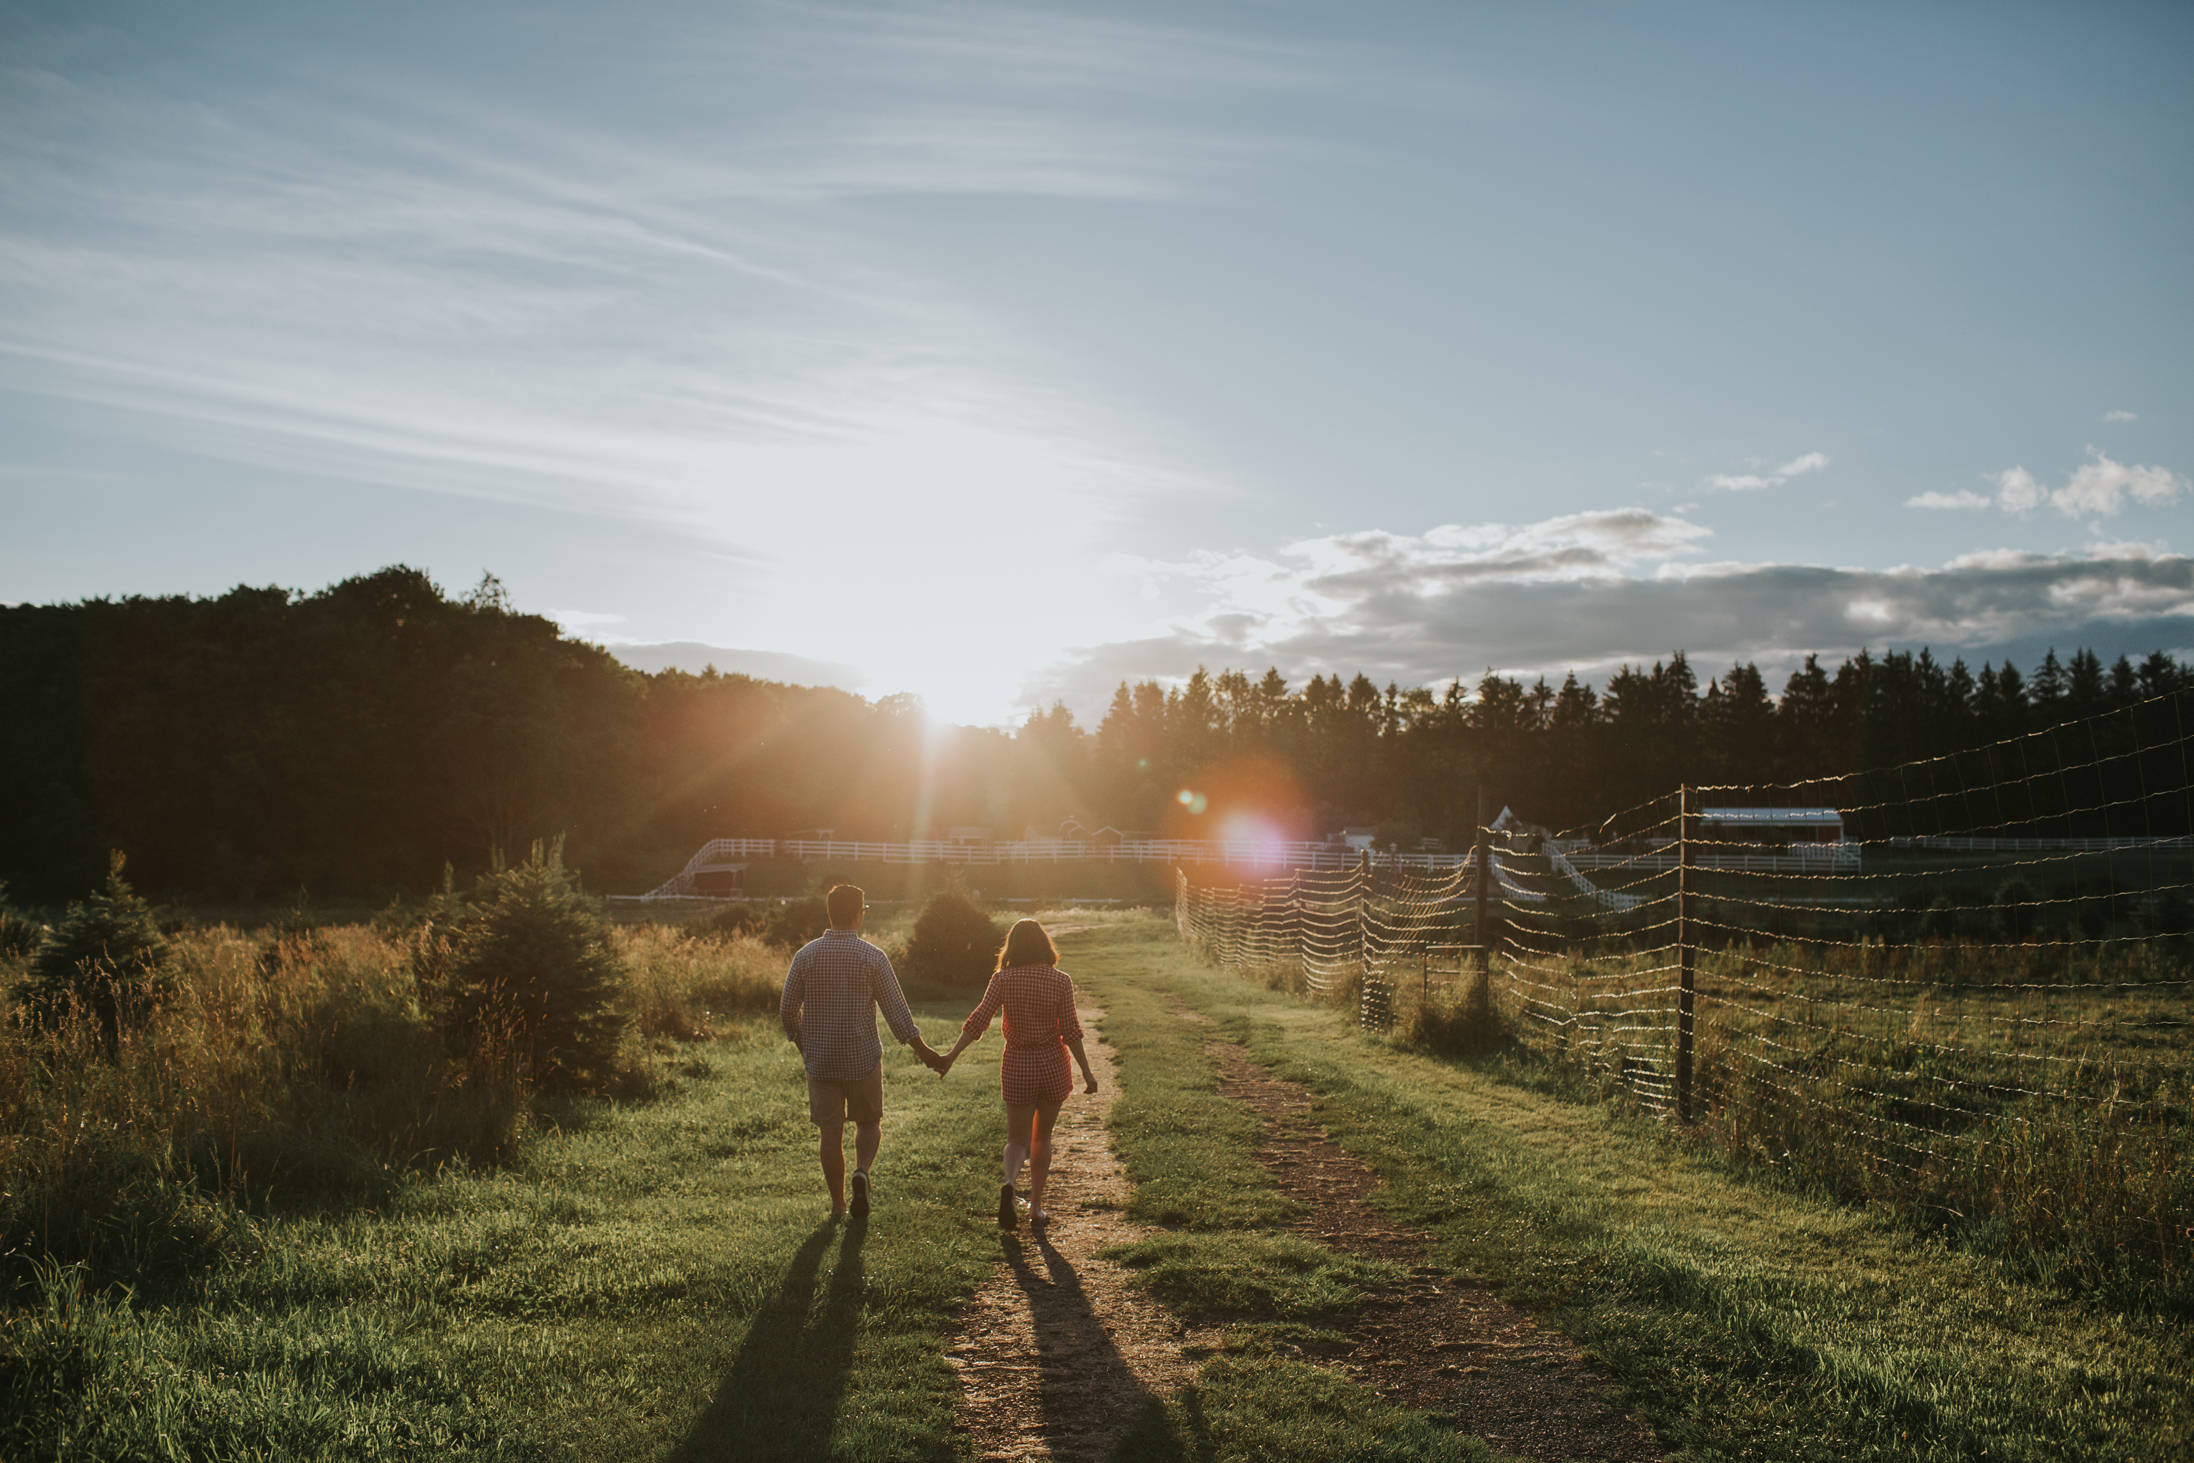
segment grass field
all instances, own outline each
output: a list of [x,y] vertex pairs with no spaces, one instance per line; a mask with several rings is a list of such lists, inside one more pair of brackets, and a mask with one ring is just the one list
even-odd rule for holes
[[[1674,1456],[1693,1458],[2173,1458],[2194,1452],[2194,1344],[2181,1324],[2080,1302],[1996,1259],[1925,1238],[1857,1209],[1750,1182],[1618,1108],[1570,1102],[1504,1078],[1499,1057],[1478,1066],[1438,1062],[1353,1031],[1350,1015],[1187,963],[1156,937],[1133,985],[1173,992],[1248,1043],[1253,1055],[1320,1094],[1322,1121],[1386,1177],[1396,1213],[1433,1233],[1442,1259],[1460,1273],[1482,1276],[1577,1339],[1627,1385],[1629,1406],[1653,1420]],[[1206,1153],[1123,1101],[1114,1122],[1132,1177],[1170,1185],[1169,1209],[1189,1218],[1242,1200],[1199,1194],[1199,1174],[1228,1189],[1235,1136],[1220,1130]],[[1145,1081],[1201,1091],[1215,1079],[1179,1044]],[[1163,1029],[1154,1007],[1121,1001],[1120,1016]],[[1124,1050],[1166,1038],[1123,1027]]]
[[[2037,869],[2033,860],[1870,854],[1864,878],[1700,872],[1692,908],[1697,1040],[1691,1094],[1695,1133],[1766,1179],[1888,1212],[1915,1231],[1953,1235],[2075,1295],[2126,1308],[2194,1316],[2194,1051],[2186,999],[2194,984],[2194,947],[2172,915],[2176,891],[2128,885],[2135,864],[2183,877],[2186,862],[2097,854]],[[1600,908],[1536,856],[1516,856],[1505,865],[1546,891],[1544,902],[1501,898],[1490,992],[1509,1040],[1531,1047],[1540,1076],[1669,1110],[1675,1105],[1679,950],[1673,872],[1617,881],[1623,871],[1597,871],[1601,883],[1656,902],[1622,912]],[[1475,981],[1448,949],[1420,975],[1417,948],[1473,941],[1471,901],[1428,902],[1404,879],[1375,891],[1363,925],[1398,954],[1377,960],[1399,1022],[1430,1046],[1470,1047],[1463,1012]],[[1245,959],[1292,939],[1284,905],[1264,917],[1278,941],[1235,936],[1223,903],[1209,929],[1210,949]],[[1347,956],[1358,915],[1327,915]],[[1796,889],[1822,906],[1777,903]],[[1990,902],[2016,886],[2017,902]]]
[[[129,1295],[48,1265],[13,1295],[0,1337],[7,1457],[958,1458],[944,1326],[994,1264],[995,1089],[979,1061],[938,1082],[894,1046],[877,1211],[865,1227],[828,1225],[796,1057],[764,1013],[747,1010],[663,1047],[648,1095],[543,1105],[503,1161],[407,1170],[377,1198],[234,1210],[235,1233],[190,1280]],[[1488,1280],[1589,1347],[1680,1459],[2186,1457],[2194,1446],[2194,1350],[2178,1325],[2083,1305],[1984,1256],[1924,1239],[1856,1210],[1756,1183],[1672,1144],[1650,1123],[1514,1081],[1501,1062],[1451,1064],[1357,1032],[1344,1015],[1195,964],[1164,920],[1118,920],[1065,938],[1066,963],[1104,1006],[1123,1081],[1113,1138],[1137,1185],[1133,1214],[1174,1230],[1131,1255],[1167,1304],[1232,1318],[1226,1347],[1122,1445],[1122,1458],[1486,1457],[1450,1424],[1398,1409],[1292,1350],[1383,1276],[1272,1230],[1289,1209],[1247,1153],[1252,1121],[1217,1091],[1216,1070],[1164,997],[1172,993],[1320,1096],[1319,1120],[1385,1175],[1396,1212],[1432,1233],[1440,1262]],[[940,1041],[970,1002],[963,996],[918,1005],[925,1031]],[[660,950],[651,967],[660,991],[708,977]]]

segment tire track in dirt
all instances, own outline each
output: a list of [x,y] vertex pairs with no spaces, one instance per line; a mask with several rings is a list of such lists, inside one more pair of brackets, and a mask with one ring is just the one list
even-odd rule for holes
[[[1661,1454],[1649,1428],[1604,1400],[1612,1380],[1589,1363],[1566,1337],[1541,1325],[1481,1284],[1460,1282],[1427,1262],[1429,1235],[1397,1223],[1368,1199],[1383,1182],[1369,1166],[1334,1142],[1314,1120],[1310,1092],[1257,1066],[1239,1043],[1213,1038],[1204,1047],[1221,1065],[1223,1092],[1242,1101],[1258,1115],[1264,1128],[1256,1156],[1282,1191],[1308,1209],[1288,1228],[1340,1252],[1397,1263],[1411,1275],[1403,1289],[1370,1295],[1346,1330],[1348,1349],[1324,1356],[1397,1403],[1453,1420],[1458,1429],[1511,1453],[1548,1463],[1588,1458],[1613,1463],[1656,1463]],[[1175,1014],[1199,1025],[1214,1023],[1171,996]]]
[[1001,1236],[1003,1259],[963,1310],[949,1335],[947,1357],[960,1382],[959,1421],[980,1460],[1101,1460],[1154,1401],[1195,1378],[1200,1365],[1183,1350],[1217,1345],[1218,1328],[1192,1329],[1130,1284],[1128,1271],[1097,1253],[1153,1232],[1123,1217],[1132,1188],[1110,1146],[1106,1119],[1119,1086],[1112,1048],[1095,1034],[1104,1012],[1084,997],[1076,1005],[1100,1091],[1093,1097],[1071,1096],[1054,1130],[1054,1154],[1046,1196],[1049,1227]]

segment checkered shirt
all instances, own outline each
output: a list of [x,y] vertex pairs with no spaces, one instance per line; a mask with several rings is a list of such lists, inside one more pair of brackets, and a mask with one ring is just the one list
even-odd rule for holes
[[983,999],[963,1023],[963,1032],[973,1040],[987,1031],[994,1015],[1003,1009],[1004,1040],[1008,1050],[1057,1051],[1064,1038],[1081,1039],[1082,1033],[1075,1010],[1071,977],[1050,966],[1016,966],[998,971],[991,979]]
[[919,1033],[887,954],[852,931],[831,929],[796,952],[787,975],[780,1004],[780,1019],[789,1038],[801,1048],[808,1076],[818,1079],[852,1081],[864,1078],[881,1060],[881,1047],[874,1016],[879,1005],[895,1037],[904,1045],[918,1041]]

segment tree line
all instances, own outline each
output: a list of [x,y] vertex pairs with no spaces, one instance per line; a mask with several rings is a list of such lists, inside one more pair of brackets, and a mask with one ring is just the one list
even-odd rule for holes
[[494,580],[452,596],[418,570],[397,566],[310,593],[244,586],[214,598],[148,597],[0,608],[0,873],[16,897],[54,901],[97,888],[116,849],[145,890],[248,900],[434,888],[446,863],[470,872],[538,837],[564,836],[567,858],[601,891],[650,888],[712,836],[782,837],[829,827],[840,837],[902,841],[980,825],[1000,839],[1079,826],[1222,837],[1246,825],[1312,838],[1344,825],[1375,826],[1389,842],[1467,841],[1481,798],[1551,827],[1583,824],[1683,783],[1787,781],[1941,755],[2194,686],[2187,668],[2163,653],[2106,667],[2088,650],[2034,668],[1938,662],[1927,649],[1804,664],[1774,696],[1755,667],[1742,664],[1700,686],[1686,656],[1618,671],[1601,687],[1487,676],[1438,691],[1322,675],[1294,687],[1276,672],[1199,671],[1182,685],[1122,684],[1094,730],[1057,704],[1012,729],[929,728],[913,696],[880,699],[711,672],[640,674],[541,617],[516,613]]
[[[1702,686],[1682,651],[1650,667],[1623,665],[1599,689],[1570,673],[1557,687],[1542,677],[1529,685],[1488,671],[1472,686],[1457,677],[1444,689],[1379,687],[1367,677],[1315,676],[1297,692],[1274,669],[1255,680],[1240,671],[1198,672],[1180,687],[1121,683],[1094,740],[1095,784],[1111,807],[1146,825],[1181,823],[1169,805],[1169,789],[1262,758],[1290,770],[1303,795],[1302,826],[1316,830],[1350,822],[1378,826],[1383,841],[1406,845],[1424,837],[1467,842],[1483,796],[1488,816],[1505,804],[1535,823],[1558,829],[1585,826],[1686,784],[1765,786],[1842,777],[1970,751],[2194,688],[2194,671],[2159,649],[2137,664],[2123,655],[2107,667],[2092,650],[2047,654],[2029,677],[2012,664],[1942,662],[1923,649],[1848,656],[1831,671],[1810,654],[1774,696],[1756,665],[1741,662]],[[1975,765],[1962,776],[1994,780],[2007,774]],[[1880,792],[1843,791],[1875,801]]]

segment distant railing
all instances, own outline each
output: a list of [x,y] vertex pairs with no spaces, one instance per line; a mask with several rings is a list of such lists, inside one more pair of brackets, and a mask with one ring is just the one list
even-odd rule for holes
[[[806,862],[1012,866],[1076,863],[1154,863],[1170,865],[1217,865],[1269,870],[1343,870],[1356,868],[1367,852],[1347,845],[1280,841],[1139,839],[1111,841],[1053,839],[979,843],[929,840],[898,843],[828,839],[711,839],[679,874],[641,898],[654,900],[698,897],[697,875],[728,870],[747,859],[774,858]],[[1469,854],[1371,852],[1372,865],[1382,869],[1424,871],[1449,870],[1469,863]]]
[[[1855,841],[1835,844],[1793,845],[1787,853],[1701,853],[1694,856],[1692,868],[1736,872],[1788,873],[1857,872],[1861,869],[1861,846]],[[1672,849],[1645,853],[1577,852],[1551,855],[1560,860],[1556,867],[1574,878],[1574,871],[1622,869],[1651,874],[1675,870],[1681,861],[1678,853]]]
[[1996,838],[1952,836],[1896,837],[1881,841],[1892,847],[1967,852],[2105,852],[2194,847],[2194,837],[2182,835],[2162,838]]

